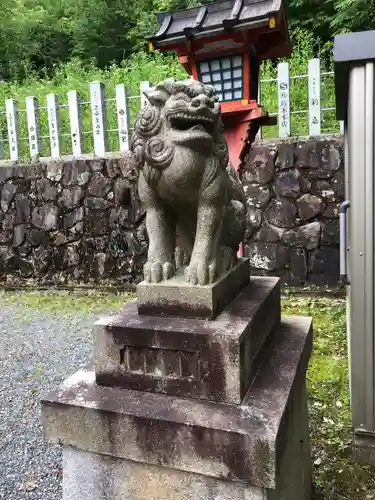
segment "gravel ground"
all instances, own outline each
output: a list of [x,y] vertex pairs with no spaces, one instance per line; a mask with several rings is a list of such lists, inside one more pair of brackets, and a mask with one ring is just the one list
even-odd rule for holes
[[91,351],[91,330],[95,315],[79,312],[69,314],[64,311],[59,315],[31,310],[0,302],[0,500],[22,500],[29,499],[58,500],[62,499],[61,481],[62,473],[60,447],[47,444],[44,440],[41,426],[40,411],[40,400],[43,394],[54,388],[68,376],[86,365],[89,360]]

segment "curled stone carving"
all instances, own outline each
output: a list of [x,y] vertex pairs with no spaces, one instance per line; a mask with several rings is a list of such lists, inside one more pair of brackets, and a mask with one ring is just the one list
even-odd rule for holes
[[171,163],[174,153],[174,147],[166,142],[162,139],[157,137],[149,140],[146,145],[145,152],[145,158],[148,163],[154,168],[163,169],[167,167]]
[[145,93],[149,103],[136,122],[131,148],[133,155],[132,163],[139,170],[139,196],[147,212],[146,223],[149,239],[148,259],[144,268],[145,281],[155,283],[171,278],[178,267],[186,264],[185,273],[187,282],[193,285],[205,285],[215,281],[235,264],[239,244],[244,238],[246,222],[246,198],[240,182],[235,172],[228,165],[228,149],[224,136],[218,99],[213,88],[193,80],[179,81],[168,79]]
[[146,107],[141,111],[140,115],[137,120],[135,126],[137,130],[139,135],[145,137],[149,137],[157,134],[160,129],[161,125],[161,121],[160,110],[150,107]]

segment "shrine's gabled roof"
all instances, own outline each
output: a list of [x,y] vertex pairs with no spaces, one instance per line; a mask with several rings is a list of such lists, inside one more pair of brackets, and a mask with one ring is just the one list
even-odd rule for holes
[[212,3],[205,6],[178,11],[170,12],[162,12],[157,14],[159,25],[159,31],[149,40],[157,47],[159,43],[178,43],[192,37],[214,36],[228,30],[244,30],[264,24],[268,25],[270,17],[279,14],[283,7],[283,0],[226,0]]

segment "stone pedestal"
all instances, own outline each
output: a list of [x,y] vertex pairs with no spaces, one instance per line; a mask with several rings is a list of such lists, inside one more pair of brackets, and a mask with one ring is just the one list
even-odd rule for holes
[[175,276],[169,280],[154,284],[143,282],[137,286],[138,310],[139,314],[145,314],[155,316],[179,316],[197,318],[197,317],[213,319],[218,315],[249,282],[250,272],[248,259],[239,259],[237,265],[220,278],[217,282],[206,286],[197,286],[193,287],[186,282],[183,269]]
[[312,348],[312,331],[310,318],[280,317],[280,292],[278,278],[253,278],[214,320],[191,318],[138,315],[136,301],[127,304],[119,315],[100,320],[95,327],[94,371],[82,371],[75,374],[42,402],[43,425],[47,438],[64,446],[64,466],[63,495],[64,500],[219,500],[310,500],[311,466],[308,430],[305,373]]

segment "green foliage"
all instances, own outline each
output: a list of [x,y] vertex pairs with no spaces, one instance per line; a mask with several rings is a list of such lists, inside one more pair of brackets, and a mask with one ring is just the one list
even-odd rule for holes
[[297,28],[307,29],[316,38],[325,42],[332,41],[333,35],[348,31],[360,31],[375,28],[375,0],[369,0],[286,0],[290,28],[293,30]]
[[22,79],[29,76],[32,69],[42,75],[52,75],[57,65],[76,56],[86,63],[94,59],[99,67],[103,69],[115,61],[119,63],[135,51],[145,47],[145,38],[156,31],[156,20],[154,12],[162,10],[181,9],[196,6],[202,3],[197,0],[141,0],[126,2],[118,0],[2,0],[2,15],[0,19],[0,72],[5,79]]
[[351,438],[351,419],[349,393],[345,300],[298,298],[291,297],[283,300],[283,314],[311,316],[313,320],[314,343],[313,354],[308,372],[309,411],[313,461],[314,500],[367,500],[373,498],[375,489],[374,470],[369,467],[361,466],[352,458],[348,444]]
[[[332,44],[328,42],[324,44],[320,41],[315,39],[311,33],[303,29],[297,28],[292,35],[293,52],[291,57],[284,60],[289,62],[291,78],[291,124],[292,134],[304,136],[309,135],[308,116],[308,83],[307,79],[308,61],[316,55],[321,58],[321,103],[322,109],[333,108],[335,104],[335,91],[331,60],[325,56],[332,51]],[[271,60],[262,64],[261,79],[267,81],[262,86],[261,102],[265,109],[271,113],[277,113],[278,107],[278,91],[276,83],[277,73],[277,68]],[[337,133],[339,129],[339,124],[336,120],[334,110],[322,111],[322,133]],[[263,128],[263,137],[277,137],[278,133],[277,126]],[[304,79],[299,77],[305,75]]]
[[335,5],[336,15],[331,21],[331,26],[335,32],[352,31],[370,30],[375,28],[375,0],[335,0],[334,5]]
[[[115,61],[119,63],[134,52],[145,48],[145,38],[155,32],[156,22],[154,12],[188,8],[210,3],[211,0],[140,0],[129,2],[122,0],[3,0],[0,22],[0,72],[5,79],[22,79],[29,76],[31,71],[37,71],[41,75],[52,75],[57,65],[77,56],[85,63],[89,63],[93,58],[99,67],[103,69]],[[314,52],[319,51],[319,41],[330,42],[334,34],[342,31],[370,29],[375,27],[375,0],[286,0],[289,22],[292,32],[298,29],[308,30],[314,38]]]
[[[94,60],[84,63],[80,58],[74,58],[67,62],[56,66],[52,75],[43,78],[31,70],[23,81],[3,82],[0,86],[0,109],[4,106],[5,99],[11,97],[20,101],[20,109],[24,109],[24,101],[27,96],[36,96],[41,106],[45,106],[47,93],[55,92],[59,95],[61,103],[66,104],[67,100],[66,94],[70,90],[77,90],[86,103],[89,99],[89,82],[99,80],[105,83],[108,97],[114,98],[116,84],[123,83],[131,96],[139,96],[139,87],[141,80],[156,83],[168,77],[185,78],[186,74],[176,57],[171,54],[149,53],[140,51],[133,54],[119,64],[114,63],[107,68],[101,69],[96,65]],[[289,60],[291,73],[291,102],[292,112],[304,111],[304,113],[292,114],[292,135],[308,135],[308,93],[307,78],[292,79],[298,75],[307,75],[307,62],[314,54],[314,40],[313,35],[303,30],[297,29],[293,35],[294,52]],[[261,79],[268,81],[262,84],[261,102],[265,109],[271,113],[277,113],[278,106],[277,83],[277,67],[269,61],[262,64]],[[117,132],[117,117],[115,103],[112,99],[107,106],[109,129],[109,151],[117,151],[119,147]],[[334,85],[333,74],[322,75],[322,108],[334,107]],[[92,138],[91,110],[89,104],[84,104],[83,109],[83,123],[85,134],[84,152],[91,152],[93,147]],[[61,113],[63,137],[62,146],[63,155],[71,153],[71,146],[68,113],[67,108],[62,108]],[[322,111],[322,132],[338,132],[339,128],[334,111]],[[25,112],[20,112],[21,130],[21,153],[24,160],[28,158],[27,130]],[[48,123],[46,110],[41,109],[41,135],[45,137],[43,155],[49,156]],[[325,63],[324,54],[330,51],[329,44],[321,45],[319,55],[323,55],[322,64],[322,72],[331,70],[329,62]],[[139,108],[140,98],[130,99],[131,117],[132,123]],[[278,133],[277,127],[264,127],[263,132],[264,137],[276,137]],[[6,122],[3,114],[1,128],[6,136]],[[9,152],[6,147],[4,156],[9,157]]]
[[[114,97],[116,84],[124,83],[130,96],[139,96],[139,88],[141,80],[156,83],[168,77],[185,78],[186,74],[174,55],[163,55],[159,53],[146,54],[142,51],[131,56],[120,64],[112,64],[108,69],[100,69],[92,62],[85,65],[80,59],[75,58],[66,63],[56,67],[53,75],[49,78],[42,78],[31,72],[23,82],[3,82],[0,86],[0,108],[4,107],[5,98],[13,98],[19,101],[21,138],[21,155],[24,160],[28,159],[28,149],[26,115],[24,102],[27,96],[36,96],[41,107],[46,106],[46,95],[53,92],[58,95],[62,104],[67,104],[67,92],[71,90],[77,90],[80,94],[82,101],[87,103],[82,106],[83,115],[84,143],[84,151],[89,153],[93,151],[91,109],[89,103],[89,83],[96,80],[103,81],[106,85],[108,99]],[[71,154],[70,127],[67,107],[61,109],[62,133],[63,133],[62,150],[63,154]],[[43,108],[40,112],[41,118],[41,136],[44,137],[42,155],[49,156],[48,123],[47,111]],[[108,102],[107,109],[107,117],[110,131],[117,128],[117,120],[116,105],[113,100]],[[109,151],[115,151],[119,150],[119,145],[117,132],[109,132]],[[137,97],[129,100],[132,123],[139,109],[140,99]],[[7,128],[5,114],[1,118],[0,126],[5,136]],[[5,148],[5,157],[9,157],[8,144]]]

